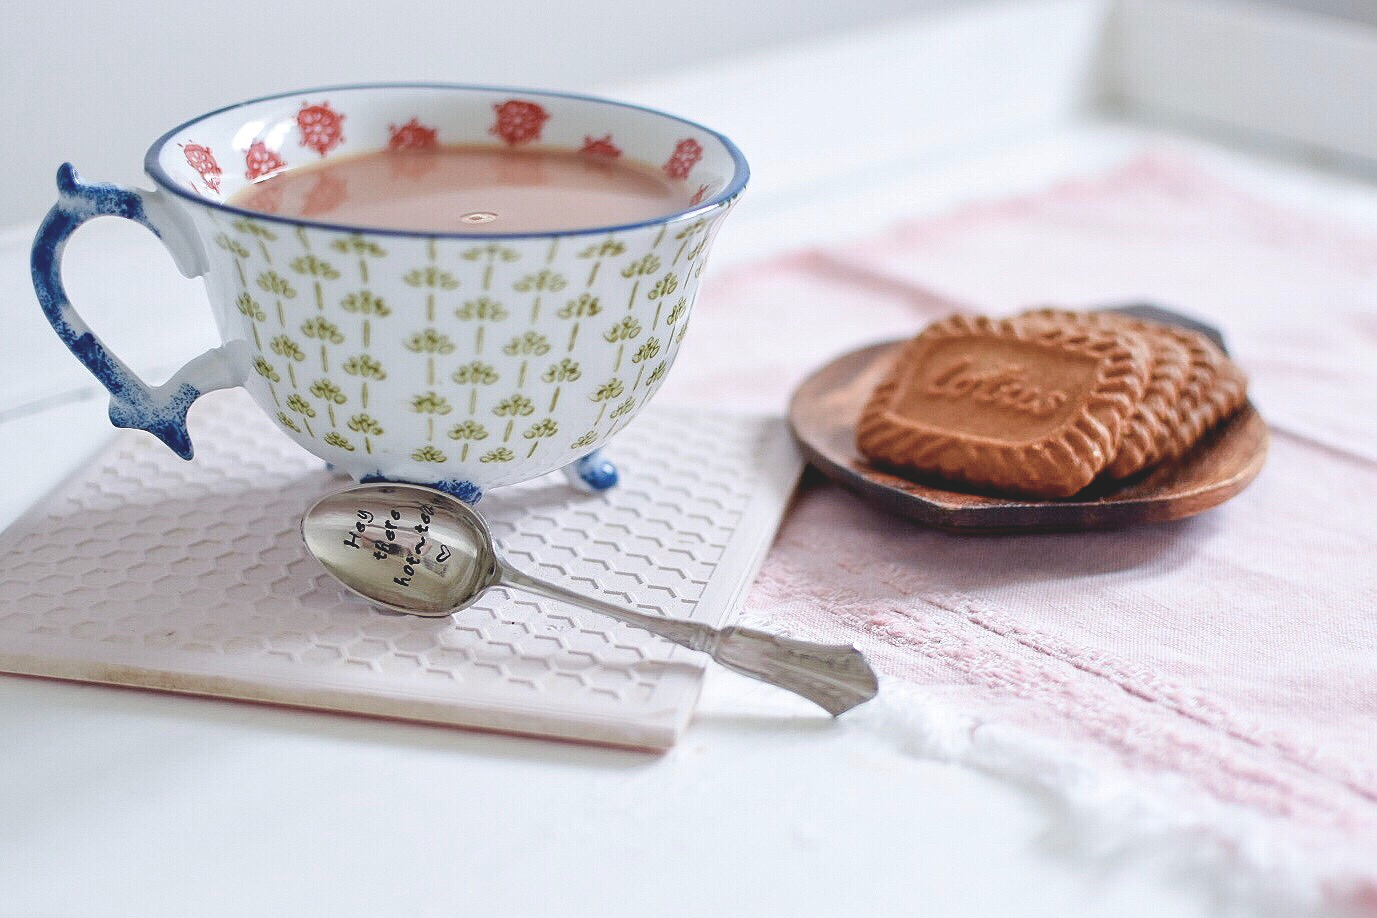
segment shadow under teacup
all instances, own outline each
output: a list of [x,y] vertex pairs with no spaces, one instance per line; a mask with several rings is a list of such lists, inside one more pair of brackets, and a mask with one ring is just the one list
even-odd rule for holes
[[[397,84],[334,87],[262,98],[201,116],[170,131],[151,146],[144,163],[154,191],[84,183],[69,164],[58,170],[59,199],[40,227],[31,253],[34,284],[41,306],[60,338],[110,392],[112,424],[150,431],[183,458],[192,458],[186,410],[204,392],[242,385],[283,431],[308,450],[359,479],[428,483],[470,501],[492,488],[564,469],[571,480],[599,490],[616,484],[618,471],[598,451],[656,394],[679,351],[712,238],[749,178],[742,153],[721,134],[671,115],[613,101],[550,92],[449,85]],[[481,144],[509,151],[558,150],[649,165],[684,193],[673,211],[632,223],[514,233],[385,229],[329,222],[331,160],[379,151]],[[159,235],[184,275],[204,277],[223,344],[193,359],[162,386],[149,387],[103,345],[71,306],[59,276],[65,241],[84,221],[107,214],[135,220]],[[244,189],[301,167],[313,167],[301,216],[284,216]]]

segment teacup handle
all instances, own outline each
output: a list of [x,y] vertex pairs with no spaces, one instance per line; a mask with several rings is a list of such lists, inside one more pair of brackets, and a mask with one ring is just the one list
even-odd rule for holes
[[189,217],[170,203],[163,192],[123,188],[115,185],[83,182],[70,164],[62,164],[57,173],[58,199],[39,227],[31,252],[32,279],[40,305],[60,339],[110,393],[109,419],[117,427],[143,429],[153,434],[184,459],[192,458],[193,450],[186,424],[186,414],[193,401],[205,392],[241,385],[244,379],[224,347],[210,350],[189,361],[165,384],[154,387],[145,383],[106,347],[84,322],[70,302],[61,279],[62,256],[68,238],[84,223],[99,216],[117,216],[132,220],[153,232],[167,247],[181,273],[188,278],[203,275],[209,266]]

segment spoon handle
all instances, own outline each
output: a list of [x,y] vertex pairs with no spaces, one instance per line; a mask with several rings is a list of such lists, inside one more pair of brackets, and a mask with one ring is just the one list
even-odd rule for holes
[[741,674],[783,688],[816,703],[834,716],[873,698],[878,692],[877,677],[861,653],[850,645],[820,645],[742,627],[715,628],[705,624],[647,614],[577,593],[526,574],[499,560],[501,584],[594,611],[656,635],[689,649],[706,653],[723,666]]

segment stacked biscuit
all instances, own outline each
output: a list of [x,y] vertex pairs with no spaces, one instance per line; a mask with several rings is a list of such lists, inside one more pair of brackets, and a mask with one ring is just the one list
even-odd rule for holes
[[1099,479],[1126,479],[1184,455],[1212,428],[1239,409],[1246,400],[1246,377],[1214,342],[1199,332],[1116,313],[1037,309],[1005,320],[958,315],[933,324],[905,345],[894,366],[874,392],[862,413],[857,432],[858,449],[872,461],[1006,493],[1039,497],[1068,497]]

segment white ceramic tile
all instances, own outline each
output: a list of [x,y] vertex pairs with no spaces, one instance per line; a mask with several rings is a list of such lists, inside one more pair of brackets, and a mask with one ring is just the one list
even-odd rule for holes
[[[348,483],[278,433],[240,391],[213,395],[191,415],[199,455],[186,464],[145,434],[124,432],[87,467],[0,535],[0,670],[651,748],[670,746],[692,713],[705,658],[578,609],[498,591],[453,618],[430,620],[382,613],[341,589],[306,553],[297,532],[300,515],[318,495]],[[768,544],[801,467],[781,422],[651,409],[608,447],[623,471],[623,485],[602,495],[578,493],[557,476],[490,493],[480,505],[511,562],[523,570],[667,615],[719,623],[732,615]]]

